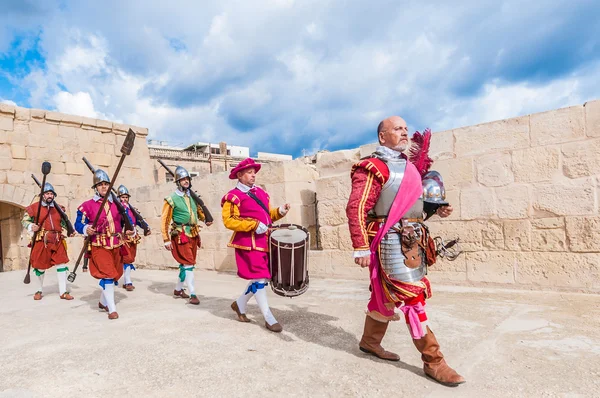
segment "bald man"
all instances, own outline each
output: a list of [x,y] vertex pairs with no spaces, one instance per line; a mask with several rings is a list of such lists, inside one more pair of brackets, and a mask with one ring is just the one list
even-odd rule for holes
[[[351,172],[352,190],[346,209],[354,252],[355,264],[370,268],[371,282],[371,296],[367,309],[363,335],[359,345],[361,351],[385,360],[399,361],[399,355],[387,351],[380,345],[390,321],[399,319],[402,312],[415,345],[422,357],[425,375],[444,385],[454,387],[465,382],[464,378],[447,365],[441,352],[436,338],[428,325],[425,309],[425,300],[431,297],[431,288],[427,276],[427,262],[424,250],[418,243],[427,238],[424,224],[422,175],[403,153],[409,144],[407,123],[397,115],[381,121],[377,130],[379,145],[373,154],[354,165]],[[452,207],[448,205],[437,209],[437,216],[446,217],[452,213]]]

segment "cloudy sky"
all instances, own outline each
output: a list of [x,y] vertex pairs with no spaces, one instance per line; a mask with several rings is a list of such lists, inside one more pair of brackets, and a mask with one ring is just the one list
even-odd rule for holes
[[600,0],[553,0],[539,1],[503,0],[423,1],[379,0],[249,0],[245,1],[131,0],[74,1],[62,0],[0,0],[0,101],[149,127],[151,138],[165,140],[174,145],[201,141],[250,146],[252,155],[259,151],[299,155],[322,149],[332,150],[355,147],[375,140],[375,129],[380,119],[393,114],[404,116],[413,131],[430,127],[437,131],[576,104],[600,97]]

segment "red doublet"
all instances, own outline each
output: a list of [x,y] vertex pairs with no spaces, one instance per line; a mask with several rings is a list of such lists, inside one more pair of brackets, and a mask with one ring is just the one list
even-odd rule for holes
[[379,159],[375,158],[365,159],[354,165],[351,172],[352,188],[346,210],[352,243],[354,250],[369,250],[369,242],[375,235],[377,231],[378,223],[371,223],[367,224],[367,213],[373,208],[377,201],[381,192],[383,186],[389,178],[389,170],[386,164]]

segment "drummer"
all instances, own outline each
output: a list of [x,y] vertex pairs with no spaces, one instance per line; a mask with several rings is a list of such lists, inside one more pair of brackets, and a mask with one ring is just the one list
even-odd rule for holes
[[272,314],[268,304],[266,288],[271,277],[268,262],[268,231],[271,223],[280,219],[288,213],[290,205],[286,204],[278,208],[270,208],[269,195],[262,189],[255,185],[256,174],[262,166],[250,158],[246,158],[230,171],[229,179],[238,180],[236,187],[228,192],[222,199],[222,216],[225,227],[233,231],[233,235],[228,246],[235,248],[236,263],[238,270],[238,276],[249,281],[241,296],[230,305],[235,312],[240,322],[250,322],[246,315],[248,301],[254,296],[265,320],[265,327],[270,331],[278,333],[284,330]]

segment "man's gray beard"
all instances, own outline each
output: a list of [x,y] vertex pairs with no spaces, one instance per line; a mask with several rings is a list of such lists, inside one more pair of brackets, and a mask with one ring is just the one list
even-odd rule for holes
[[393,150],[397,152],[402,153],[407,149],[408,145],[409,144],[402,144],[404,145],[399,145],[395,147],[391,148]]

